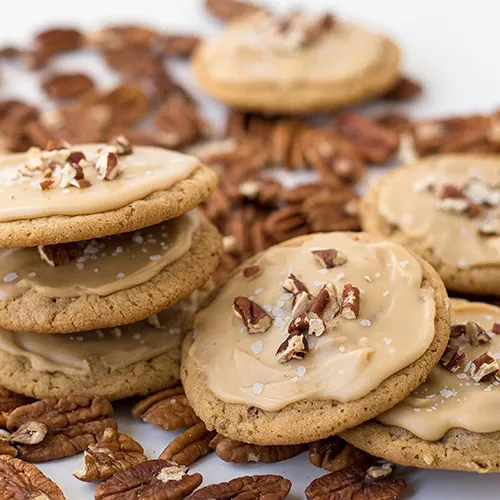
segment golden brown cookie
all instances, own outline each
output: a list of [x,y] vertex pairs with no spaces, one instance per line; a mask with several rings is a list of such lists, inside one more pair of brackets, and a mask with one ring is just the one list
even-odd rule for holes
[[[36,248],[6,249],[1,252],[0,265],[2,277],[0,283],[0,325],[7,330],[41,333],[69,333],[133,323],[169,307],[205,283],[218,264],[221,247],[221,238],[216,228],[195,211],[175,219],[136,232],[83,242],[80,256],[65,264],[53,267],[42,260]],[[53,253],[44,246],[42,252],[45,259],[53,264]]]
[[188,334],[183,345],[181,375],[186,394],[194,410],[208,427],[229,438],[260,445],[282,445],[304,443],[328,437],[377,415],[393,406],[421,383],[442,355],[449,337],[449,316],[444,285],[431,266],[398,245],[361,233],[322,233],[293,239],[271,248],[248,261],[234,272],[209,305],[196,315],[193,335]]
[[408,397],[393,408],[371,421],[343,432],[342,437],[354,445],[372,454],[397,463],[424,468],[460,470],[480,472],[500,472],[500,457],[498,413],[500,409],[500,391],[498,382],[495,377],[498,373],[498,364],[494,357],[486,353],[497,353],[500,345],[500,308],[489,304],[451,299],[452,338],[440,364],[434,368],[426,381]]
[[193,157],[164,149],[151,147],[134,147],[131,154],[115,154],[112,146],[95,144],[74,146],[50,151],[31,150],[26,153],[4,155],[0,157],[0,185],[4,192],[0,206],[0,246],[6,248],[44,245],[91,239],[147,227],[178,216],[194,208],[207,199],[216,184],[216,174]]
[[443,155],[421,160],[414,165],[397,168],[374,182],[360,204],[360,214],[363,230],[374,235],[390,239],[409,248],[426,260],[437,270],[448,289],[463,293],[500,296],[500,160],[494,156],[464,155]]
[[306,113],[325,110],[365,100],[381,94],[394,84],[399,74],[399,48],[388,38],[356,25],[339,20],[328,15],[318,16],[295,12],[283,19],[265,12],[260,12],[237,19],[227,27],[219,37],[201,44],[194,56],[194,69],[197,80],[208,93],[235,108],[269,114]]

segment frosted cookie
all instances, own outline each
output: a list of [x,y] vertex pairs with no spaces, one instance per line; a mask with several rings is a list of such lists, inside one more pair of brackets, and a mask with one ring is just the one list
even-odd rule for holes
[[500,296],[500,159],[494,156],[458,155],[443,155],[421,160],[412,166],[395,169],[372,185],[370,190],[361,203],[360,212],[362,227],[367,232],[391,239],[409,248],[433,265],[440,275],[448,289],[465,293]]
[[500,410],[500,383],[498,379],[500,344],[500,308],[483,303],[451,299],[451,340],[440,363],[433,369],[426,382],[391,410],[380,415],[376,419],[342,433],[342,437],[365,451],[397,463],[424,468],[460,470],[480,472],[500,472],[500,425],[498,417]]
[[196,315],[193,335],[187,335],[183,348],[181,375],[187,397],[197,415],[211,428],[226,437],[260,445],[284,445],[310,442],[330,436],[375,416],[393,406],[421,383],[441,357],[449,337],[449,317],[444,286],[435,271],[426,263],[396,244],[377,240],[362,233],[324,233],[296,238],[266,250],[237,269],[209,305]]
[[59,149],[49,145],[50,152],[33,148],[25,153],[0,155],[0,190],[2,194],[0,205],[0,247],[23,247],[84,240],[130,231],[153,225],[185,213],[206,200],[216,183],[216,175],[193,157],[155,147],[132,147],[125,138],[121,137],[111,145],[100,145],[96,144],[72,146],[66,145]]
[[205,283],[217,266],[221,249],[221,238],[217,230],[195,210],[174,219],[133,232],[83,242],[51,246],[8,249],[0,249],[0,326],[9,330],[42,333],[69,333],[126,324],[141,320],[168,307]]
[[191,298],[180,301],[168,309],[146,320],[125,326],[68,335],[35,335],[31,333],[15,332],[0,329],[0,384],[25,395],[36,398],[61,397],[76,393],[90,397],[100,396],[113,400],[139,395],[143,395],[176,385],[179,381],[180,353],[182,340],[187,329],[191,326],[194,313],[198,305],[199,294]]
[[202,43],[194,56],[194,72],[201,86],[210,94],[231,106],[241,109],[266,113],[305,113],[323,110],[361,101],[385,93],[399,77],[399,49],[390,39],[354,24],[341,21],[329,15],[313,15],[297,12],[281,18],[265,12],[260,12],[237,19],[216,38]]

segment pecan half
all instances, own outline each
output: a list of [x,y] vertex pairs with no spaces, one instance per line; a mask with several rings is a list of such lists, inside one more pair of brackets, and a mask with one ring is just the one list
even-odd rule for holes
[[449,342],[441,359],[441,363],[443,367],[453,372],[458,371],[462,365],[466,362],[467,358],[465,353],[461,347],[453,344]]
[[348,283],[344,285],[342,296],[342,300],[340,308],[340,315],[345,319],[352,320],[357,318],[359,313],[360,301],[360,289]]
[[272,320],[269,314],[258,304],[246,297],[242,296],[237,296],[234,300],[233,308],[235,312],[242,320],[249,334],[254,334],[266,332],[271,326]]
[[490,353],[486,352],[477,358],[472,361],[470,368],[470,373],[473,380],[477,382],[485,382],[494,380],[500,368],[497,361]]
[[260,476],[246,476],[234,479],[228,482],[211,485],[202,488],[191,495],[190,500],[210,500],[245,499],[282,500],[286,498],[291,488],[291,483],[289,480],[277,475],[264,475]]
[[202,483],[202,476],[197,473],[190,475],[186,473],[186,468],[165,460],[149,460],[126,470],[117,473],[109,479],[97,486],[94,496],[95,500],[121,500],[125,498],[155,498],[177,500],[183,500]]
[[199,458],[207,454],[211,451],[210,444],[211,440],[215,437],[216,432],[207,430],[203,422],[199,422],[175,438],[163,451],[159,457],[161,459],[170,460],[180,465],[188,466]]
[[311,251],[315,259],[322,268],[330,268],[338,266],[343,264],[347,261],[347,257],[342,253],[334,249],[319,249]]
[[305,355],[309,352],[308,342],[305,334],[298,332],[292,332],[287,338],[278,348],[276,352],[276,356],[280,363],[285,363],[293,359],[304,359]]
[[301,453],[307,449],[307,445],[271,446],[261,446],[245,443],[227,438],[217,434],[210,442],[210,447],[215,450],[218,457],[227,462],[238,463],[260,462],[263,463],[274,463],[279,461],[286,460]]
[[262,7],[252,2],[237,0],[205,0],[205,8],[214,16],[223,21],[228,21],[240,16],[264,10]]
[[79,30],[71,28],[57,28],[44,31],[37,34],[34,40],[34,46],[36,51],[40,51],[48,56],[63,52],[75,50],[81,47],[83,42],[83,36]]
[[189,58],[200,43],[200,38],[192,35],[164,35],[160,42],[160,51],[166,55],[183,58]]
[[42,260],[51,266],[54,267],[65,265],[81,256],[83,253],[83,247],[77,243],[66,243],[62,244],[48,245],[38,247],[39,254]]
[[92,79],[86,75],[81,73],[74,73],[70,74],[52,74],[47,76],[43,81],[41,85],[46,94],[53,99],[66,99],[75,98],[94,88],[94,83]]
[[136,419],[141,419],[145,422],[150,423],[167,431],[180,429],[193,426],[200,421],[189,404],[185,395],[182,387],[171,388],[154,394],[141,401],[134,406],[132,410],[132,414]]
[[245,267],[242,271],[243,276],[247,281],[255,278],[261,275],[263,271],[263,270],[260,266],[256,265],[252,265],[252,266]]
[[293,273],[290,273],[286,279],[283,284],[283,288],[287,291],[291,293],[297,294],[301,292],[308,294],[308,290],[305,284],[300,281]]
[[377,479],[367,475],[368,467],[360,465],[352,465],[326,475],[316,479],[306,488],[305,492],[307,500],[336,500],[360,498],[379,500],[393,500],[399,498],[406,488],[406,483],[402,480],[397,480],[386,477]]
[[485,330],[478,324],[474,322],[468,321],[465,326],[465,332],[467,339],[472,346],[478,346],[481,344],[489,342],[491,338]]
[[65,500],[65,496],[57,485],[43,474],[37,467],[21,460],[4,455],[0,455],[0,481],[2,494],[2,498],[9,499],[28,499],[41,500],[45,499],[56,500]]
[[102,180],[112,180],[118,176],[120,170],[119,168],[118,157],[117,153],[109,152],[104,154],[99,157],[96,163],[96,167],[98,171],[98,178]]
[[73,471],[73,476],[82,481],[90,482],[107,480],[116,473],[130,468],[148,460],[141,445],[127,435],[119,433],[114,428],[107,428],[104,431],[100,440],[96,443],[90,445],[84,453],[83,462],[83,468]]
[[6,424],[9,413],[18,407],[33,402],[30,398],[14,393],[7,389],[0,386],[0,428],[4,428]]
[[317,467],[333,472],[337,471],[351,465],[367,463],[370,461],[369,455],[346,442],[336,435],[329,438],[311,443],[309,447],[309,458],[311,463]]

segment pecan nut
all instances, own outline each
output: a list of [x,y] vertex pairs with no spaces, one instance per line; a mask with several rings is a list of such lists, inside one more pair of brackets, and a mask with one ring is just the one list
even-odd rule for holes
[[200,421],[189,404],[185,395],[182,387],[171,388],[154,394],[141,401],[134,406],[132,410],[132,414],[136,419],[141,419],[145,422],[150,423],[167,431],[180,429],[193,426]]
[[11,436],[11,441],[17,443],[26,444],[30,445],[37,444],[43,441],[47,434],[48,430],[47,426],[45,424],[36,422],[29,422],[21,425]]
[[37,467],[21,460],[4,455],[0,455],[0,483],[2,486],[2,497],[10,499],[38,499],[65,500],[65,496],[57,485],[43,474]]
[[260,462],[263,463],[274,463],[279,461],[286,460],[301,453],[307,449],[307,445],[269,446],[261,446],[245,443],[221,436],[217,434],[210,443],[210,447],[215,450],[218,457],[227,462],[238,463]]
[[311,251],[314,257],[318,263],[322,268],[330,268],[338,266],[343,264],[347,261],[347,257],[342,253],[334,249],[318,249]]
[[489,342],[491,338],[485,330],[477,323],[468,321],[465,326],[465,334],[469,343],[473,346],[478,346],[481,344]]
[[49,97],[53,99],[66,99],[75,98],[94,88],[94,83],[91,78],[84,74],[78,73],[72,74],[53,74],[46,77],[42,83],[42,87]]
[[130,468],[148,460],[141,445],[127,435],[119,433],[114,428],[106,428],[99,442],[90,445],[84,453],[83,462],[83,468],[73,471],[73,476],[82,481],[90,482],[107,480],[116,473]]
[[422,85],[406,76],[401,76],[391,89],[385,94],[383,96],[384,99],[400,101],[413,99],[421,95],[422,91]]
[[98,172],[98,178],[102,180],[112,180],[116,178],[120,171],[118,160],[118,155],[113,152],[109,152],[104,154],[99,157],[96,163],[96,168]]
[[271,326],[272,322],[271,316],[258,304],[246,297],[242,296],[237,296],[234,300],[233,307],[236,315],[240,317],[249,334],[265,333]]
[[282,500],[286,498],[291,488],[291,483],[289,480],[277,475],[263,475],[261,476],[246,476],[234,479],[226,483],[221,483],[207,486],[197,491],[191,495],[190,500],[224,500],[232,498],[264,499],[269,500]]
[[340,307],[340,315],[345,319],[351,320],[357,319],[359,313],[360,301],[360,290],[356,287],[349,283],[347,283],[343,289],[341,306]]
[[256,265],[246,266],[242,271],[243,277],[248,281],[252,279],[256,278],[262,274],[263,270],[260,266]]
[[205,455],[211,451],[210,444],[211,440],[215,437],[216,432],[207,430],[203,422],[200,422],[195,425],[177,437],[164,449],[159,458],[172,461],[180,465],[188,466],[199,458]]
[[260,6],[252,2],[239,0],[205,0],[205,8],[214,16],[223,21],[228,21],[240,16],[257,12],[263,10]]
[[293,331],[287,338],[278,348],[275,355],[280,363],[286,363],[293,359],[297,359],[302,360],[309,351],[309,347],[306,335],[298,331]]
[[0,427],[3,428],[6,426],[7,419],[10,412],[16,408],[24,405],[33,401],[26,397],[12,392],[7,389],[0,387]]
[[329,438],[311,443],[309,449],[309,458],[311,463],[317,467],[333,472],[337,471],[351,465],[366,463],[370,460],[369,456],[365,453],[346,442],[336,435]]
[[189,58],[200,43],[200,37],[189,35],[164,35],[161,40],[161,50],[165,55],[184,58]]
[[470,372],[472,379],[476,382],[485,382],[494,380],[500,368],[498,363],[496,359],[490,353],[486,352],[477,358],[472,361],[470,368]]
[[463,349],[459,346],[449,342],[441,359],[441,363],[443,367],[453,372],[457,372],[460,368],[466,361],[467,357]]
[[80,244],[71,242],[62,244],[39,246],[38,249],[41,259],[51,266],[54,267],[65,265],[81,256],[83,253],[83,248]]

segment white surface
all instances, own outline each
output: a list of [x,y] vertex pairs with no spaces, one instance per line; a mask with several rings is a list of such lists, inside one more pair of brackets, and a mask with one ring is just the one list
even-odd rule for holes
[[[500,77],[497,61],[497,49],[500,44],[498,22],[499,6],[492,0],[461,1],[453,0],[422,0],[411,2],[399,0],[280,0],[267,2],[282,10],[301,4],[312,10],[329,9],[342,16],[356,19],[390,34],[400,43],[404,51],[404,68],[424,83],[426,87],[425,96],[408,108],[416,116],[434,116],[450,113],[491,111],[497,106]],[[86,28],[94,28],[105,22],[144,22],[171,31],[194,31],[207,35],[216,33],[219,24],[202,11],[202,0],[144,0],[137,2],[90,0],[75,2],[50,0],[43,2],[30,1],[10,2],[5,6],[0,17],[0,44],[26,41],[37,29],[54,24],[76,24]],[[410,485],[410,493],[405,497],[423,500],[455,500],[500,498],[500,476],[494,475],[400,469]],[[202,472],[206,484],[230,479],[239,475],[262,473],[279,473],[293,481],[292,499],[304,498],[303,491],[312,479],[324,473],[309,464],[307,453],[291,460],[273,465],[251,465],[239,466],[224,464],[213,455],[194,465],[191,470]],[[155,458],[176,434],[164,432],[150,425],[134,421],[129,416],[130,406],[123,403],[116,406],[121,431],[133,436],[144,446],[148,457]],[[70,473],[81,465],[81,456],[40,465],[41,469],[61,486],[69,500],[93,499],[93,486],[84,484],[73,478]],[[37,89],[36,83],[13,66],[4,70],[4,84],[0,90],[0,97],[15,96],[25,97],[35,102],[43,102],[43,97]],[[58,65],[75,68],[98,74],[106,70],[95,58],[71,56],[62,58]],[[212,121],[220,122],[224,108],[198,93],[206,114]],[[194,89],[187,65],[176,63],[174,68],[182,80]],[[113,85],[114,77],[107,73],[106,84]]]

